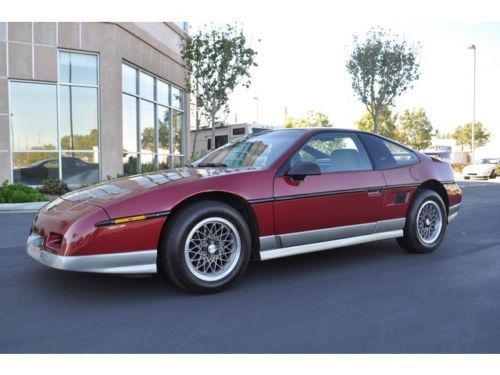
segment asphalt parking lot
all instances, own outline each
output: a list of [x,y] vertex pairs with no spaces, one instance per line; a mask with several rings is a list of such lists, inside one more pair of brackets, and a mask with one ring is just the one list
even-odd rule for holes
[[132,278],[63,272],[42,266],[27,256],[24,245],[34,213],[0,213],[0,352],[5,353],[500,353],[500,184],[480,181],[458,183],[463,187],[464,200],[459,217],[448,227],[445,240],[436,253],[420,255],[406,253],[392,240],[260,263],[253,263],[241,281],[224,293],[202,296],[186,294],[167,282],[156,278]]

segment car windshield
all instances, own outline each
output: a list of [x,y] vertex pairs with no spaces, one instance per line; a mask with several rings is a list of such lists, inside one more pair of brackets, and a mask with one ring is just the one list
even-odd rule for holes
[[196,167],[255,167],[266,168],[270,166],[300,137],[304,132],[304,130],[294,129],[288,129],[284,130],[280,130],[264,132],[240,138],[217,149],[191,164]]
[[495,159],[481,159],[476,163],[479,164],[497,164],[497,160]]

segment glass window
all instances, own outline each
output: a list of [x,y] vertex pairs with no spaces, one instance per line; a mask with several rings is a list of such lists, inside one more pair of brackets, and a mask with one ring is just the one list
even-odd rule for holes
[[323,173],[331,172],[352,171],[371,170],[372,168],[368,155],[360,141],[356,135],[351,133],[347,133],[328,132],[318,134],[309,140],[291,159],[291,166],[302,161],[308,161],[317,164],[320,169]]
[[11,110],[12,136],[13,150],[57,150],[57,98],[55,85],[23,82],[11,82],[10,86],[11,98],[10,106]]
[[188,22],[175,22],[176,25],[184,31],[188,32]]
[[[182,90],[173,87],[167,82],[125,64],[122,64],[123,104],[123,119],[124,173],[128,174],[144,172],[154,169],[171,167],[174,160],[174,155],[179,159],[178,164],[183,162],[184,158],[183,152],[184,94]],[[138,74],[139,91],[135,93],[131,83]],[[138,150],[129,151],[139,141]],[[134,128],[138,134],[139,140],[133,135]]]
[[96,150],[98,145],[97,116],[98,116],[97,103],[97,88],[70,86],[60,86],[60,127],[61,149],[66,150]]
[[154,100],[154,79],[153,77],[142,72],[140,72],[140,96],[145,99]]
[[369,151],[376,168],[379,169],[388,169],[400,166],[409,165],[417,163],[418,159],[414,153],[405,147],[389,141],[381,137],[365,133],[359,133],[362,139]]
[[170,149],[169,142],[170,138],[169,133],[170,127],[169,114],[170,112],[168,108],[158,105],[157,107],[157,111],[158,143],[158,152],[168,154]]
[[21,183],[29,185],[41,185],[43,181],[50,177],[59,178],[59,154],[56,152],[13,152],[13,177],[15,183]]
[[126,157],[128,153],[136,153],[137,151],[137,99],[129,95],[124,94],[122,95],[123,103],[122,111],[123,131],[123,149],[124,157]]
[[123,173],[128,176],[137,174],[139,173],[138,158],[138,154],[134,154],[130,153],[126,154],[124,152],[123,163]]
[[401,166],[414,164],[419,161],[415,154],[409,150],[395,143],[383,139],[383,142],[389,151],[392,155],[397,165]]
[[157,169],[155,155],[152,153],[146,152],[142,152],[140,155],[141,171],[141,173],[151,172]]
[[122,85],[123,91],[129,93],[133,94],[137,94],[137,69],[131,67],[131,66],[124,64],[122,64]]
[[231,167],[269,167],[295,142],[304,134],[304,130],[295,129],[293,130],[280,130],[272,132],[265,132],[240,138],[210,153],[192,164],[198,165],[220,163]]
[[83,84],[88,85],[97,85],[98,80],[97,77],[97,56],[92,54],[88,54],[64,52],[59,52],[59,82],[62,83]]
[[159,169],[162,170],[169,169],[169,164],[170,166],[169,160],[169,156],[166,154],[159,154],[158,157]]
[[140,100],[140,123],[141,145],[141,152],[154,152],[155,148],[155,136],[154,132],[155,128],[154,104],[144,100]]
[[92,184],[99,181],[99,175],[98,152],[77,152],[63,153],[61,161],[62,163],[62,176],[68,185],[79,186],[86,184]]
[[176,109],[183,110],[183,92],[178,89],[179,88],[172,87],[171,92],[172,90],[172,99],[171,106]]
[[172,154],[181,154],[182,152],[182,130],[183,114],[179,112],[175,111],[174,110],[172,116],[173,130],[172,128],[173,134],[173,143],[172,148],[173,146]]
[[158,103],[168,106],[169,104],[169,85],[162,81],[158,80],[157,81],[157,99]]

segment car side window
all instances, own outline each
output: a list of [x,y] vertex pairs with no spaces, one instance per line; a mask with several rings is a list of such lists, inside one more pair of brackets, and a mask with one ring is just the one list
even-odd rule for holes
[[56,160],[50,160],[46,162],[43,165],[44,168],[48,168],[49,169],[54,168],[58,168],[58,161]]
[[314,163],[319,167],[322,173],[352,171],[372,170],[373,169],[367,153],[357,135],[353,133],[324,132],[316,135],[309,139],[303,147],[298,152],[294,154],[290,160],[291,167],[301,161],[306,161]]
[[388,169],[415,164],[419,162],[418,157],[410,150],[398,144],[377,136],[365,133],[361,133],[360,136],[369,151],[376,168],[379,169]]

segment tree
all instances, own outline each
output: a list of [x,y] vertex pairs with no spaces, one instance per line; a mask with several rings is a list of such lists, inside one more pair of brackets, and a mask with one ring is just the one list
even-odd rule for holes
[[428,119],[424,110],[421,108],[417,110],[413,109],[412,111],[406,110],[399,118],[399,125],[397,130],[398,134],[398,140],[402,143],[418,150],[423,150],[428,148],[432,143],[432,134],[433,128],[429,119]]
[[365,40],[361,42],[357,36],[353,36],[353,50],[346,65],[348,71],[352,77],[352,87],[355,94],[365,105],[369,113],[373,117],[374,132],[378,133],[379,115],[385,108],[394,104],[394,99],[412,87],[412,82],[419,78],[419,65],[417,61],[418,47],[409,47],[406,42],[397,40],[397,35],[393,35],[380,28],[370,29]]
[[287,117],[285,121],[285,128],[293,128],[314,127],[331,127],[331,125],[327,115],[321,112],[308,111],[306,116],[299,118]]
[[[378,126],[378,133],[388,138],[397,139],[396,125],[397,115],[392,115],[391,111],[387,106],[379,113]],[[358,121],[355,122],[356,127],[360,130],[372,132],[374,131],[374,122],[373,117],[367,110]]]
[[250,67],[257,66],[254,60],[257,52],[247,46],[247,42],[242,30],[230,25],[226,25],[222,27],[213,27],[198,31],[194,36],[189,36],[184,40],[181,53],[186,65],[186,81],[189,93],[193,94],[196,110],[196,131],[193,146],[193,154],[200,123],[200,112],[207,117],[212,128],[212,144],[215,144],[215,127],[217,115],[223,110],[228,113],[228,106],[229,94],[240,84],[248,88],[251,83]]
[[[458,126],[452,134],[452,138],[456,141],[457,145],[462,146],[467,146],[472,149],[472,123],[470,122],[462,126]],[[477,148],[481,147],[487,144],[491,135],[491,133],[485,128],[481,122],[477,122],[474,127],[475,131],[474,143],[474,147]]]
[[[61,148],[65,150],[77,149],[78,150],[91,150],[98,145],[98,134],[97,129],[91,129],[89,134],[83,135],[78,134],[74,134],[72,139],[70,135],[63,136],[61,139]],[[73,148],[71,147],[73,144]]]

